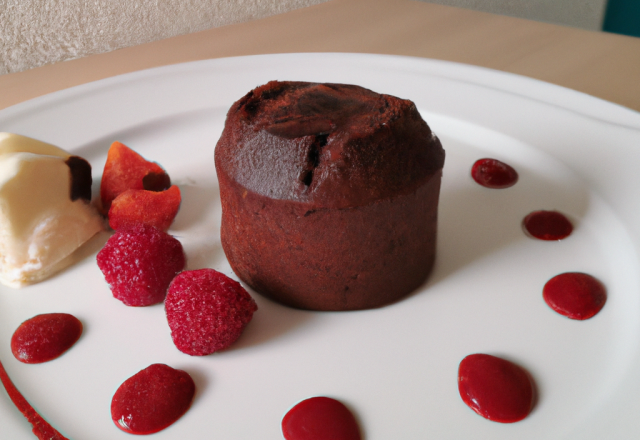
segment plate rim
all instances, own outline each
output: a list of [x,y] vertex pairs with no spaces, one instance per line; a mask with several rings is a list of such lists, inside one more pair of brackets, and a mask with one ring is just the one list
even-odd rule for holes
[[[375,63],[397,60],[403,60],[415,67],[420,68],[427,65],[436,70],[440,68],[462,72],[461,76],[481,74],[483,78],[497,74],[501,77],[524,85],[538,84],[529,90],[535,95],[534,89],[541,88],[550,88],[550,92],[557,92],[564,96],[578,97],[581,102],[586,100],[592,103],[594,110],[594,114],[575,111],[571,106],[567,107],[518,93],[493,87],[488,88],[512,94],[521,98],[533,99],[547,105],[553,105],[587,118],[596,118],[616,129],[631,130],[637,134],[640,126],[640,113],[580,92],[531,78],[481,67],[439,60],[427,60],[420,58],[389,55],[355,54],[360,59],[371,59]],[[157,67],[116,76],[76,86],[32,99],[0,111],[0,123],[7,118],[16,117],[35,108],[54,104],[61,99],[71,99],[85,93],[90,93],[100,88],[113,86],[128,81],[133,81],[152,75],[178,74],[196,68],[208,69],[219,63],[252,63],[256,59],[260,60],[277,58],[281,57],[289,59],[311,57],[347,58],[352,59],[354,54],[336,53],[308,53],[304,54],[277,54],[259,55],[203,60]],[[633,124],[629,125],[609,121],[612,114],[625,113]],[[484,84],[471,81],[471,84],[482,87],[488,87]],[[638,249],[638,241],[634,246]],[[633,125],[637,122],[638,126]]]

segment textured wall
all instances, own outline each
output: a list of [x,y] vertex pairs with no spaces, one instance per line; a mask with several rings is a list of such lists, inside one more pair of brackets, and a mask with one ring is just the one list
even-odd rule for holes
[[602,24],[607,0],[419,0],[426,2],[459,7],[510,16],[564,25],[597,31],[602,29]]
[[[329,0],[0,0],[0,74],[16,72],[51,63],[108,51],[183,34],[264,17],[324,2]],[[430,2],[561,24],[595,30],[600,30],[606,0],[421,0]]]
[[328,0],[0,0],[0,74],[20,71],[46,64],[113,50],[169,37],[264,17],[324,2]]

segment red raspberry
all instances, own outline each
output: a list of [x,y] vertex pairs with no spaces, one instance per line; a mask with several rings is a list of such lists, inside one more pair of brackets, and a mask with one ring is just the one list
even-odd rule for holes
[[128,306],[146,306],[162,302],[165,297],[167,289],[172,279],[185,267],[185,256],[181,243],[170,235],[151,226],[137,224],[131,227],[119,230],[108,240],[104,247],[97,255],[97,263],[111,289],[114,296]]
[[257,309],[257,305],[245,289],[237,282],[223,274],[212,269],[203,269],[182,272],[171,282],[165,302],[165,308],[173,342],[179,350],[189,355],[202,356],[227,348],[237,340]]

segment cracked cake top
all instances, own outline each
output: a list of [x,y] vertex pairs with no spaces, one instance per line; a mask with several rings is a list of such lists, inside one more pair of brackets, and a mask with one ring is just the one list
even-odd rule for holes
[[388,95],[380,94],[355,85],[272,81],[253,90],[235,103],[228,112],[224,131],[216,147],[216,169],[247,190],[267,197],[304,203],[314,209],[355,207],[414,191],[444,166],[444,152],[439,141],[419,114],[413,102]]

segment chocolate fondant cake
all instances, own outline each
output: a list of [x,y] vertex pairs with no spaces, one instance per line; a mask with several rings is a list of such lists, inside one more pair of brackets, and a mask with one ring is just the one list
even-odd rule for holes
[[215,163],[219,181],[222,207],[221,239],[224,251],[235,273],[257,292],[291,307],[315,310],[352,310],[378,307],[402,298],[422,284],[430,273],[435,257],[437,210],[444,155],[441,145],[411,101],[377,93],[354,85],[272,81],[251,91],[232,106],[228,112],[224,130],[215,150]]

